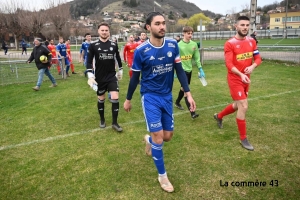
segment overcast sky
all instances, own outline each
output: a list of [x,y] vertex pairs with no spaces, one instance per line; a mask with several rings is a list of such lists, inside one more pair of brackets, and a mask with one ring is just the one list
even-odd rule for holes
[[[209,10],[215,13],[219,13],[224,15],[232,12],[228,12],[233,9],[237,12],[242,10],[242,9],[246,4],[250,5],[251,0],[200,0],[186,0],[193,3],[203,10]],[[19,1],[24,3],[22,4],[26,7],[34,8],[38,10],[44,7],[42,6],[46,4],[47,0],[11,0],[12,1]],[[258,6],[263,7],[264,5],[268,5],[273,3],[277,0],[257,0],[257,2]],[[58,2],[62,2],[73,1],[71,0],[49,0],[52,1]],[[0,7],[2,2],[6,2],[10,0],[0,0]],[[279,0],[276,2],[281,2],[281,0]],[[157,0],[158,3],[161,0]]]

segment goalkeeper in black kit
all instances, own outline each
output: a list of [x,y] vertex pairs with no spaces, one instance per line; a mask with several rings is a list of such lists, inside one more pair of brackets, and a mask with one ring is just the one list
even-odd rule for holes
[[[119,92],[118,79],[121,79],[123,74],[122,64],[117,44],[114,42],[109,40],[110,34],[110,28],[108,24],[103,22],[98,26],[99,40],[93,41],[90,45],[88,49],[87,62],[87,66],[88,84],[97,92],[98,100],[98,110],[100,117],[100,128],[106,128],[106,121],[104,115],[104,110],[105,94],[107,90],[111,96],[110,102],[112,103],[112,128],[119,132],[122,132],[122,129],[117,122],[118,115],[119,111]],[[116,72],[115,65],[116,60],[118,62],[119,70],[120,71]],[[93,59],[95,59],[95,74],[93,74]]]

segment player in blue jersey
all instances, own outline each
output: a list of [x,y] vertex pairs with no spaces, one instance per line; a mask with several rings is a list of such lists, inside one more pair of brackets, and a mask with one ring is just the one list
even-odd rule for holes
[[61,57],[65,57],[64,58],[66,69],[66,75],[69,77],[70,76],[68,72],[70,67],[70,64],[68,59],[67,58],[67,47],[65,43],[64,44],[64,39],[61,37],[59,37],[59,44],[57,44],[56,49],[57,56],[59,60],[60,64],[61,67],[62,65],[62,61]]
[[164,164],[163,151],[162,149],[164,141],[170,141],[173,135],[174,123],[172,101],[172,91],[174,76],[174,70],[175,68],[179,80],[183,88],[187,95],[188,100],[190,104],[190,110],[195,111],[196,107],[195,103],[190,92],[186,76],[183,70],[181,63],[178,46],[176,40],[169,38],[165,38],[166,24],[164,16],[158,12],[153,12],[148,14],[145,25],[145,29],[149,31],[151,35],[149,39],[137,47],[134,54],[134,60],[132,68],[133,74],[129,84],[127,96],[124,104],[124,108],[128,113],[131,109],[131,100],[134,92],[139,82],[139,78],[141,73],[141,86],[140,88],[142,105],[146,122],[147,129],[151,134],[151,136],[145,135],[144,139],[146,143],[146,154],[151,155],[153,159],[159,175],[158,180],[162,189],[167,192],[173,192],[174,190],[173,186],[168,179]]
[[[79,62],[83,62],[84,65],[87,69],[87,61],[88,49],[90,45],[91,41],[91,35],[90,33],[86,33],[84,37],[85,37],[85,41],[82,44],[80,51],[80,58]],[[86,76],[87,71],[86,69],[84,73]]]

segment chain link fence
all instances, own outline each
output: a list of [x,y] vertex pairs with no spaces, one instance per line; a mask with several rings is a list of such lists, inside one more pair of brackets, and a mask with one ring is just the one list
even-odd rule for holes
[[[15,84],[30,82],[36,82],[38,78],[38,70],[34,62],[28,64],[26,60],[22,56],[23,60],[18,58],[20,57],[16,53],[12,54],[11,54],[7,61],[0,61],[0,85]],[[50,69],[51,74],[53,75],[55,79],[66,79],[67,77],[65,71],[65,64],[63,56],[61,60],[55,59],[52,60],[52,63],[49,69]],[[58,68],[60,69],[61,73],[58,73]],[[44,77],[44,80],[48,80],[48,79]]]

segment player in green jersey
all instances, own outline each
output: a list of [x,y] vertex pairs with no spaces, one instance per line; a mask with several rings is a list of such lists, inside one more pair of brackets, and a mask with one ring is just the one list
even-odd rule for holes
[[[193,33],[193,28],[188,26],[187,26],[183,28],[183,39],[178,43],[182,65],[183,68],[186,74],[188,82],[188,84],[190,84],[192,72],[192,60],[194,60],[198,68],[200,73],[199,78],[201,77],[205,77],[205,74],[202,68],[202,66],[200,62],[200,55],[197,43],[191,40]],[[181,86],[178,96],[176,100],[175,105],[178,109],[182,110],[185,109],[181,106],[180,102],[183,97],[185,97],[185,102],[189,110],[190,105],[184,92],[182,87]],[[195,112],[193,111],[194,112],[190,112],[193,119],[198,117],[200,115]]]

